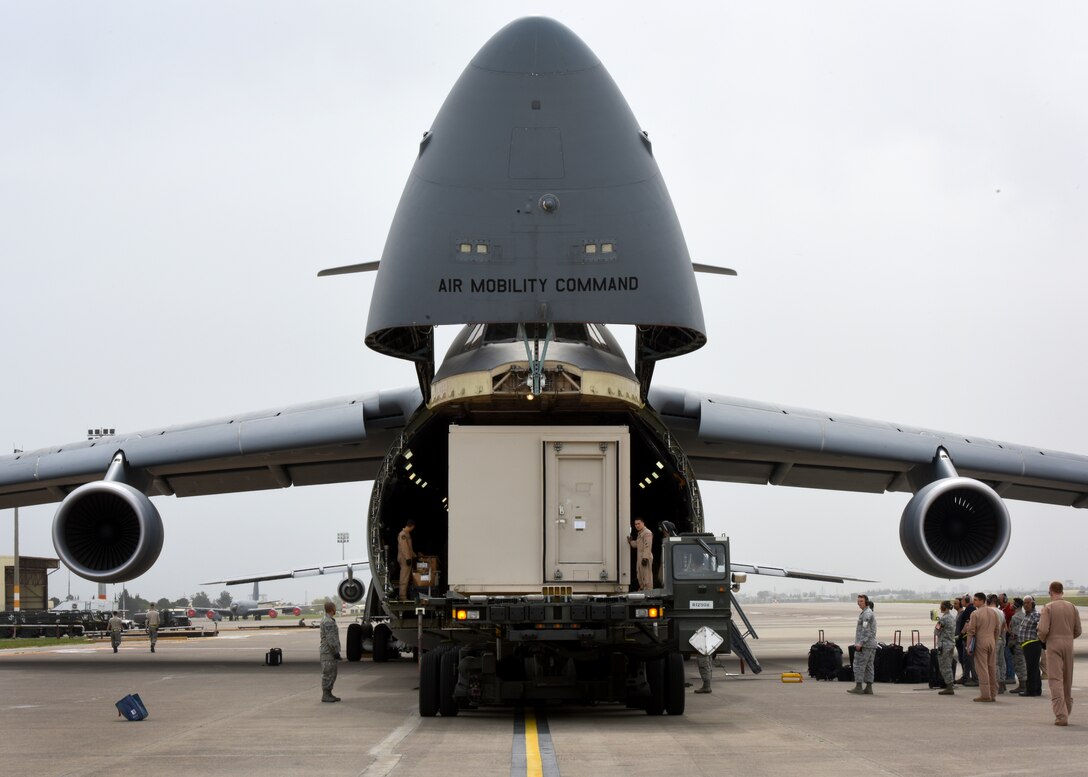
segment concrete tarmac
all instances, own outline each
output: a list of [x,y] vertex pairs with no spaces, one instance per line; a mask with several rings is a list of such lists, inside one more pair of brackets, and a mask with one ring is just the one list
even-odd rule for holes
[[[321,704],[316,629],[231,630],[225,623],[218,638],[160,641],[154,655],[143,640],[126,641],[117,655],[107,644],[0,652],[0,774],[51,775],[322,775],[375,775],[448,777],[528,774],[525,744],[538,745],[543,774],[583,777],[765,775],[860,776],[887,775],[1083,775],[1088,773],[1088,706],[1077,705],[1068,728],[1054,727],[1045,681],[1042,699],[1000,695],[996,704],[972,704],[975,688],[945,698],[922,686],[876,684],[874,697],[847,695],[848,683],[817,682],[806,677],[807,651],[820,630],[844,648],[852,639],[857,610],[852,603],[749,605],[748,613],[761,638],[752,644],[765,669],[761,675],[740,674],[738,659],[724,656],[715,672],[713,695],[688,695],[686,715],[656,717],[614,706],[545,708],[522,717],[512,708],[460,713],[459,717],[422,719],[417,714],[417,668],[411,661],[342,663],[336,689],[343,703]],[[878,603],[876,612],[882,641],[901,628],[906,645],[914,628],[932,645],[929,605]],[[138,691],[151,712],[147,721],[131,722],[117,717],[114,701]],[[1073,697],[1088,680],[1088,638],[1078,641]],[[276,668],[263,666],[264,653],[273,646],[283,649],[284,664]],[[800,671],[806,678],[800,685],[780,682],[783,671]],[[699,684],[695,661],[687,663],[688,681]],[[968,754],[981,750],[984,769]]]

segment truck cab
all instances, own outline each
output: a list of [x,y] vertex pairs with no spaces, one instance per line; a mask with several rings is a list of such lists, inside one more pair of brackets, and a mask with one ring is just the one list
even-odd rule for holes
[[672,640],[681,653],[695,652],[690,640],[698,630],[704,627],[712,629],[728,644],[731,615],[731,576],[728,538],[699,533],[668,537],[662,544],[664,597],[670,604],[670,629]]

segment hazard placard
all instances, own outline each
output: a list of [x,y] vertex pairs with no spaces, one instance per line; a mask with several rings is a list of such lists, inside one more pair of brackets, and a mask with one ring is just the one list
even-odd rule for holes
[[688,641],[701,655],[709,655],[715,652],[723,643],[723,639],[717,632],[706,626],[702,626],[696,631]]

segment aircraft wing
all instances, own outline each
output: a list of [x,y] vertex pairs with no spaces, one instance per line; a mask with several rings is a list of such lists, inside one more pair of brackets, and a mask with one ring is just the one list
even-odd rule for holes
[[303,567],[295,570],[283,570],[272,572],[205,582],[199,585],[232,585],[283,579],[305,577],[329,574],[339,574],[346,573],[349,568],[353,571],[368,571],[370,567],[370,561],[362,558],[343,561],[338,561],[323,565]]
[[812,572],[765,565],[753,565],[731,562],[730,566],[731,572],[755,575],[782,577],[844,584],[846,581],[869,582],[878,582],[872,580],[825,573]]
[[193,611],[195,614],[188,617],[205,617],[208,612],[214,613],[219,618],[228,618],[231,616],[231,612],[229,608],[211,607],[202,607],[190,606],[188,609]]
[[191,496],[373,479],[395,437],[422,400],[418,387],[384,391],[230,416],[198,423],[168,427],[0,456],[0,509],[59,501],[78,486],[102,479],[118,451],[123,451],[127,465],[151,478],[148,495]]
[[697,477],[705,480],[780,485],[864,492],[915,491],[928,479],[925,473],[943,447],[957,475],[982,481],[1004,498],[1075,507],[1088,507],[1088,456],[1073,454],[841,415],[666,387],[652,387],[648,402],[657,409],[683,448]]

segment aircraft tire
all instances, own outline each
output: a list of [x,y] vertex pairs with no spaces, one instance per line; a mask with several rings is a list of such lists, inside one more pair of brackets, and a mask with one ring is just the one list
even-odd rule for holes
[[671,716],[684,715],[686,698],[684,685],[685,681],[684,661],[682,655],[678,652],[672,652],[665,657],[665,697],[664,701],[665,711]]
[[459,708],[454,695],[458,678],[459,649],[450,646],[442,652],[438,699],[440,712],[443,717],[452,717],[458,714]]
[[373,639],[373,661],[377,663],[384,663],[389,661],[390,657],[390,652],[391,630],[387,624],[382,623],[374,626]]
[[362,645],[363,641],[362,630],[362,625],[358,623],[351,623],[347,627],[345,653],[346,657],[349,662],[358,662],[362,656]]
[[440,710],[439,691],[442,651],[436,650],[427,652],[423,656],[420,667],[418,706],[420,717],[435,717]]
[[663,715],[665,708],[665,667],[666,661],[662,658],[656,658],[645,661],[645,669],[647,681],[649,688],[649,695],[646,700],[646,711],[648,715],[655,716]]

